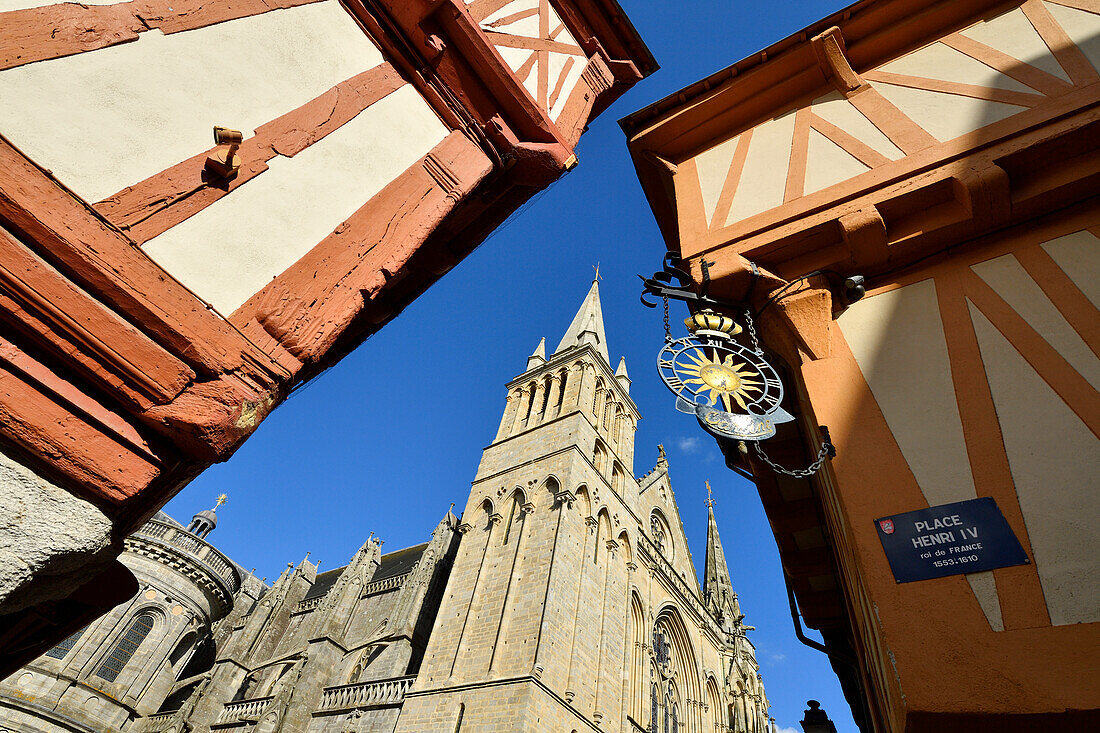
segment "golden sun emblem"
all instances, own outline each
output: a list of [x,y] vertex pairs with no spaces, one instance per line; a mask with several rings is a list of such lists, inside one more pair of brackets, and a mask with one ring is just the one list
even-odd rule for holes
[[734,363],[734,355],[726,355],[723,361],[718,361],[717,352],[711,359],[698,349],[694,349],[694,354],[685,355],[694,363],[681,366],[683,373],[691,378],[684,381],[684,385],[697,385],[693,392],[709,397],[709,406],[714,406],[720,397],[727,412],[732,412],[731,399],[742,409],[747,409],[745,399],[752,399],[750,392],[761,392],[761,383],[754,378],[758,376],[753,370],[747,371],[748,365],[741,363]]

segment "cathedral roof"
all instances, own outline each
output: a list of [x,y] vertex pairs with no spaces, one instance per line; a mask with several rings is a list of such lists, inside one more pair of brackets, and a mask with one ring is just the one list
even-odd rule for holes
[[[423,543],[418,545],[388,553],[382,556],[380,565],[370,581],[381,580],[398,576],[409,572],[422,556],[429,543]],[[318,574],[315,582],[302,600],[308,600],[326,595],[347,567],[347,565]]]
[[606,344],[606,338],[599,294],[598,280],[594,280],[580,308],[565,333],[561,341],[555,350],[555,354],[585,343],[591,343],[603,357],[606,363],[610,366],[610,360]]
[[302,600],[307,600],[325,595],[337,581],[347,565],[336,569],[323,572],[318,574],[314,583]]

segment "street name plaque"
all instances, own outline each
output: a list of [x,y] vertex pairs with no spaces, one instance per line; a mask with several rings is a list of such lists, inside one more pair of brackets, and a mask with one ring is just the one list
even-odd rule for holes
[[958,574],[964,574],[1029,563],[1029,559],[993,498],[983,497],[899,514],[874,520],[876,528],[896,581],[904,583]]

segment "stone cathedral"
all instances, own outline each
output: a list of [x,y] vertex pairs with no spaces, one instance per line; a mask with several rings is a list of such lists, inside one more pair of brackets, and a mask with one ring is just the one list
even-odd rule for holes
[[703,587],[688,549],[662,449],[653,468],[637,479],[632,471],[637,413],[624,360],[611,367],[596,281],[559,343],[548,356],[544,339],[527,361],[526,370],[511,382],[499,431],[484,451],[462,517],[447,511],[424,544],[384,554],[373,535],[344,567],[320,573],[308,557],[269,586],[219,553],[207,539],[218,520],[213,510],[199,513],[187,528],[161,513],[128,539],[122,559],[139,579],[140,593],[0,683],[0,731],[262,732],[295,731],[438,733],[497,731],[703,733],[766,733],[773,728],[759,670],[710,509]]

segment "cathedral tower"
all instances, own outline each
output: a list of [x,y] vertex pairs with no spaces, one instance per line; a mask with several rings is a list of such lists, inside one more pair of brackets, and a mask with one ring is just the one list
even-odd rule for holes
[[[499,429],[482,456],[459,529],[463,536],[418,678],[406,697],[397,733],[508,730],[524,731],[621,730],[629,719],[646,728],[663,717],[682,722],[694,717],[708,729],[729,716],[724,693],[734,657],[730,644],[735,641],[704,602],[670,485],[663,450],[656,467],[639,480],[633,474],[634,434],[640,414],[630,396],[625,359],[613,368],[607,345],[597,279],[592,284],[556,349],[548,355],[544,338],[528,358],[524,372],[511,381]],[[710,669],[710,686],[699,670]],[[704,713],[708,693],[714,704]]]

